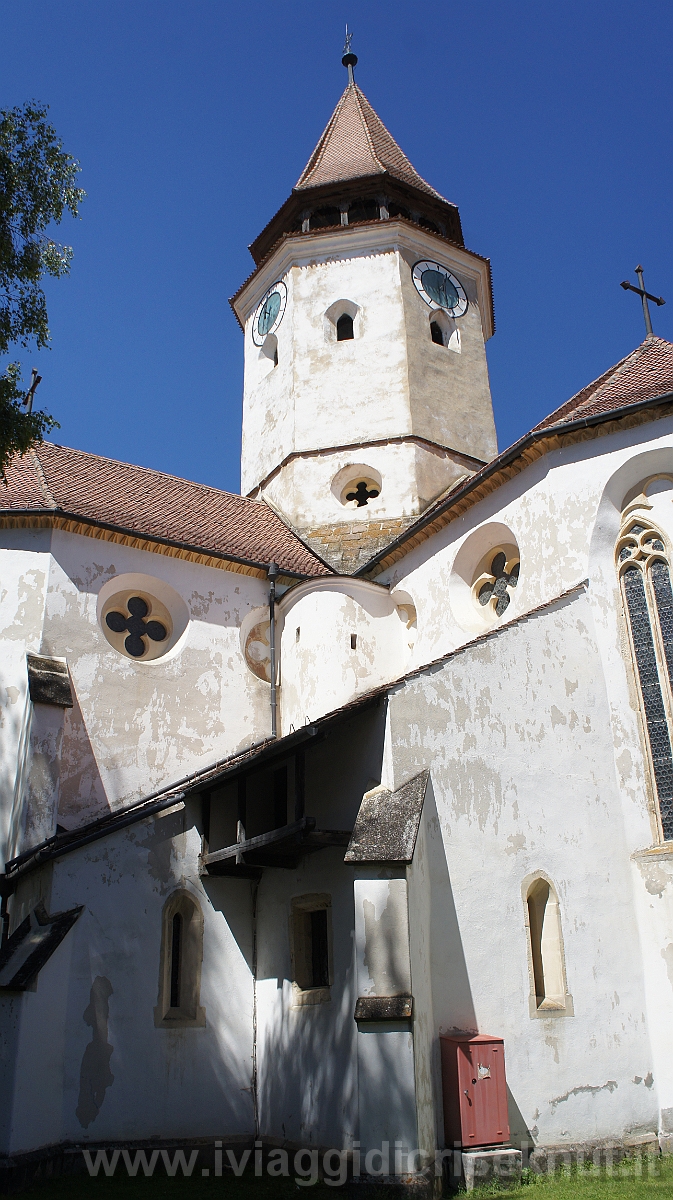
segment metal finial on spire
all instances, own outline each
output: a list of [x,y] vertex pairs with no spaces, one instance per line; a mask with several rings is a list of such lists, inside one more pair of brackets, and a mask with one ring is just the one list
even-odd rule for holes
[[620,286],[626,290],[631,290],[641,296],[646,330],[646,336],[651,336],[653,333],[649,309],[648,300],[660,306],[665,304],[663,297],[657,297],[647,292],[644,286],[643,269],[640,264],[634,269],[639,281],[640,287],[636,287],[628,281],[623,281]]
[[353,33],[348,31],[348,25],[346,24],[345,40],[342,60],[342,64],[348,68],[349,84],[354,84],[354,68],[358,61],[357,57],[351,50],[351,45]]

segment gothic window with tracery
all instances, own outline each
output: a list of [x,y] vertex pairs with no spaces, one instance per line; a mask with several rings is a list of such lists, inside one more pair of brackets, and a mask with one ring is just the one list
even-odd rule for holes
[[636,674],[641,694],[645,726],[663,836],[667,840],[673,839],[673,757],[671,739],[673,712],[673,593],[670,574],[670,556],[661,533],[642,518],[632,519],[623,529],[617,544],[617,560],[624,605],[630,636]]

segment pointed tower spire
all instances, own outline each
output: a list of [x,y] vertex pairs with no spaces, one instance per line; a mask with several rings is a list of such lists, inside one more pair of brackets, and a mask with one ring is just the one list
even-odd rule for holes
[[[349,82],[306,166],[295,187],[295,191],[332,184],[346,180],[384,174],[416,188],[445,203],[449,203],[420,176],[378,116],[353,78],[349,78]],[[342,59],[352,77],[352,68],[357,59],[354,54],[348,53]]]
[[421,177],[383,123],[354,79],[354,68],[358,60],[351,48],[352,33],[347,28],[342,64],[348,68],[348,83],[306,166],[288,199],[249,247],[253,257],[258,265],[281,236],[311,232],[321,228],[336,226],[343,228],[362,221],[400,217],[411,221],[460,245],[464,244],[457,206],[448,201]]

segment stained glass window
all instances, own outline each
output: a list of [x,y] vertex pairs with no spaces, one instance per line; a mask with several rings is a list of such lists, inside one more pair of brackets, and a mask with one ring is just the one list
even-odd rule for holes
[[664,838],[673,840],[673,757],[669,715],[667,711],[673,688],[673,594],[668,561],[664,560],[665,548],[660,533],[637,522],[623,531],[618,544],[617,560],[620,566],[624,600],[629,622],[636,668],[642,697],[646,728]]

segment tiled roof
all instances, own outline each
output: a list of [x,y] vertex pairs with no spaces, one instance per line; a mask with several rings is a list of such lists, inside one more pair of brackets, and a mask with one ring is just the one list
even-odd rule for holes
[[545,429],[558,424],[592,416],[646,400],[673,391],[673,343],[651,334],[631,353],[553,412],[538,425],[535,430]]
[[346,180],[386,173],[447,203],[442,196],[421,178],[355,83],[349,83],[339,101],[329,122],[296,186],[297,191]]
[[[585,421],[600,433],[602,425],[609,429],[611,414],[623,418],[647,420],[652,403],[652,415],[673,403],[673,343],[650,334],[634,351],[557,409],[515,443],[439,499],[384,549],[376,554],[353,574],[368,576],[372,571],[381,570],[398,560],[408,551],[495,490],[548,450],[548,438],[570,438],[583,435],[584,427],[573,430],[573,422]],[[631,406],[635,413],[628,414]]]
[[304,576],[321,576],[331,572],[300,540],[267,504],[156,471],[45,442],[21,458],[14,458],[7,471],[7,487],[0,482],[0,512],[62,513],[141,537],[162,541],[208,554],[263,566],[274,560],[283,571]]

